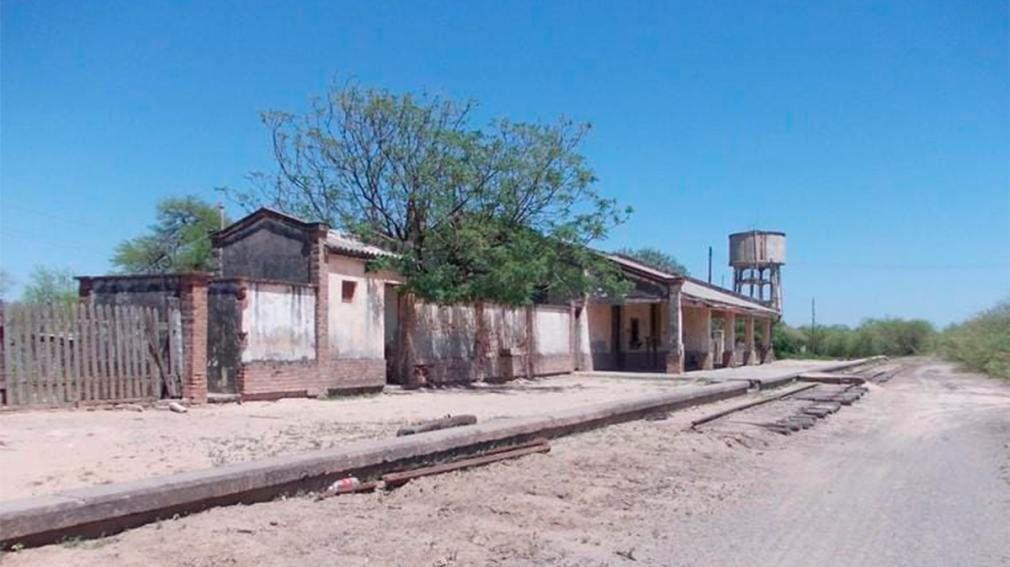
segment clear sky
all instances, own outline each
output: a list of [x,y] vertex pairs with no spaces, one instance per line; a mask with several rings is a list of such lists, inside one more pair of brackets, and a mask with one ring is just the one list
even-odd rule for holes
[[246,172],[271,168],[267,133],[257,119],[261,109],[301,110],[336,77],[397,91],[418,90],[480,101],[480,116],[544,121],[563,115],[594,124],[583,150],[598,175],[600,190],[635,208],[633,221],[615,230],[604,247],[651,245],[673,253],[697,275],[705,276],[708,245],[715,247],[715,283],[728,283],[727,234],[756,227],[788,232],[789,263],[783,270],[787,322],[806,323],[812,296],[817,298],[818,322],[854,324],[874,316],[925,317],[939,324],[956,322],[1010,294],[1010,123],[1008,11],[1005,1],[789,2],[442,2],[88,1],[3,0],[0,45],[0,266],[22,283],[35,263],[69,267],[79,274],[105,273],[115,244],[144,230],[160,198],[192,192],[216,200],[215,186],[243,184]]

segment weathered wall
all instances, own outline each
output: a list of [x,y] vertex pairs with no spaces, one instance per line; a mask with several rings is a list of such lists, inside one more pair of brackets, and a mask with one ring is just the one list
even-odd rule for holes
[[245,337],[245,342],[241,358],[242,362],[263,361],[291,361],[316,359],[315,314],[316,301],[315,288],[306,285],[251,282],[247,284],[241,320],[241,327]]
[[468,305],[438,306],[434,304],[418,303],[415,308],[416,317],[413,336],[414,357],[418,364],[433,364],[439,361],[472,359],[474,354],[474,337],[476,330],[475,307]]
[[[417,307],[413,338],[414,350],[414,364],[423,367],[428,383],[470,382],[478,379],[483,371],[484,379],[491,381],[504,380],[526,375],[530,370],[536,375],[570,372],[575,369],[575,356],[573,351],[571,314],[568,307],[536,306],[531,313],[525,308],[512,308],[495,305],[484,305],[483,314],[488,343],[487,358],[480,362],[476,349],[477,317],[478,309],[472,305],[441,306],[421,303]],[[533,323],[532,340],[529,325],[530,319]]]
[[264,219],[240,233],[230,237],[219,249],[222,276],[228,278],[240,277],[253,279],[272,280],[306,284],[310,283],[309,265],[312,234],[274,219]]
[[[330,356],[334,358],[355,359],[384,359],[385,349],[385,288],[386,280],[381,273],[365,273],[366,261],[359,259],[334,255],[329,258],[328,290],[329,338]],[[343,297],[344,282],[350,282],[355,286],[353,295],[348,302]]]
[[210,282],[208,289],[208,307],[207,374],[208,392],[213,393],[236,394],[240,391],[238,381],[242,352],[242,303],[241,298],[245,296],[244,283],[238,280],[218,281]]

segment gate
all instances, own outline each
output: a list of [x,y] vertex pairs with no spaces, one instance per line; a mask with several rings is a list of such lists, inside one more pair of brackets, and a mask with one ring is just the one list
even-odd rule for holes
[[181,396],[182,351],[181,317],[177,306],[170,306],[162,312],[152,307],[97,305],[15,304],[0,305],[0,405],[21,407],[66,405],[84,402],[135,401]]

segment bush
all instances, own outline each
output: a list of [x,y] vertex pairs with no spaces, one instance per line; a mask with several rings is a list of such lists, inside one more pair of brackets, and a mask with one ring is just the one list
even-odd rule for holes
[[935,342],[936,331],[927,320],[867,319],[854,329],[843,325],[793,328],[779,322],[772,337],[776,354],[784,358],[795,357],[859,358],[879,355],[902,356],[922,354],[931,351]]
[[942,355],[951,360],[960,362],[973,369],[995,376],[1010,379],[1010,300],[1005,300],[992,308],[977,315],[961,324],[953,325],[944,330],[939,339],[939,350]]

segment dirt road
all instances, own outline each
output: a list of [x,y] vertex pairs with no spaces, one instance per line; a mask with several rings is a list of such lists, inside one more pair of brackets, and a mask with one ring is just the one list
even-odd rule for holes
[[769,404],[719,420],[692,432],[690,420],[741,402],[734,400],[677,413],[664,420],[628,423],[558,440],[549,454],[416,481],[389,493],[344,496],[317,502],[309,496],[250,506],[229,507],[152,525],[102,540],[66,543],[2,556],[2,566],[54,565],[400,565],[1010,565],[1010,384],[959,372],[940,362],[911,360],[893,380],[877,385],[860,401],[807,430],[783,437],[755,425],[793,412],[798,401]]

